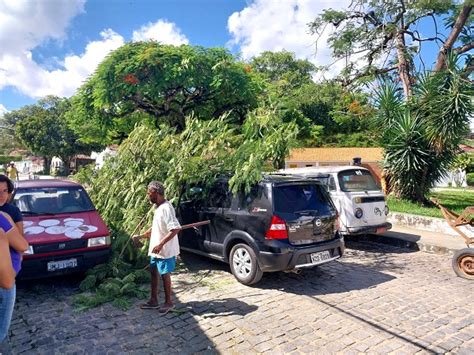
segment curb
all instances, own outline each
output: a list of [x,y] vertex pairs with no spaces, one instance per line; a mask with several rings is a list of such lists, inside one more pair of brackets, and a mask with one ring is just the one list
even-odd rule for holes
[[348,242],[355,241],[368,242],[376,244],[382,244],[411,250],[415,252],[418,251],[441,255],[452,255],[459,249],[455,249],[447,247],[425,243],[421,241],[413,241],[401,238],[393,237],[394,236],[381,235],[365,234],[367,235],[347,236],[345,238]]
[[428,231],[446,234],[454,236],[459,236],[449,225],[446,220],[442,218],[430,217],[412,214],[403,213],[399,212],[392,212],[388,214],[387,220],[394,225],[399,225],[399,226],[412,228],[420,230]]

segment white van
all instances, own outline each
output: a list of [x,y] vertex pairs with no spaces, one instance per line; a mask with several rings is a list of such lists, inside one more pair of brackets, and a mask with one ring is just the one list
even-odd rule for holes
[[282,174],[307,178],[319,180],[326,185],[333,201],[340,215],[340,233],[343,235],[372,234],[379,234],[389,230],[392,226],[387,220],[389,209],[385,201],[384,193],[368,169],[358,166],[323,166],[319,167],[292,168],[280,170],[277,174]]

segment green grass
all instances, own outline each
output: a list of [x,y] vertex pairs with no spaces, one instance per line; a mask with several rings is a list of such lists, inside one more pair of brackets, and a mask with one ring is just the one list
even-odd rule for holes
[[[468,206],[474,206],[474,191],[465,189],[445,189],[447,190],[438,191],[430,193],[429,197],[432,197],[436,199],[445,207],[450,210],[460,213]],[[444,218],[441,213],[440,209],[434,206],[432,207],[426,207],[404,200],[399,200],[391,196],[389,196],[387,200],[391,212],[399,212],[419,215],[433,217]]]

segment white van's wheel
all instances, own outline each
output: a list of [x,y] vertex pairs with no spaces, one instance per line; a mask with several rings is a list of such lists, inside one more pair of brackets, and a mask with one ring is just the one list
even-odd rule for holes
[[253,249],[247,245],[241,243],[235,245],[231,250],[229,257],[230,265],[232,273],[237,280],[242,284],[249,285],[257,283],[262,277],[263,273],[259,267],[256,255]]

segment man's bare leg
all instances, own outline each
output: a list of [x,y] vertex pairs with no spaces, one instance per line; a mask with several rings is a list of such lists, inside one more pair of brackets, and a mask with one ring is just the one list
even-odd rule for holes
[[157,269],[155,265],[150,267],[151,279],[151,288],[149,304],[152,305],[158,305],[158,296],[159,278],[159,274]]
[[164,286],[165,296],[165,302],[164,306],[167,307],[172,307],[173,305],[171,294],[171,275],[172,274],[168,273],[163,275],[162,276]]

